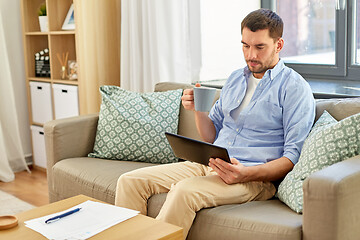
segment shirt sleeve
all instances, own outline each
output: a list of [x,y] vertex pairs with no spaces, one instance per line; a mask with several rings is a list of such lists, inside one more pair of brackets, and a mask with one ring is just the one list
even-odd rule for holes
[[284,94],[283,113],[284,141],[284,151],[283,156],[289,158],[295,165],[298,161],[303,144],[310,131],[314,121],[315,117],[315,101],[310,87],[304,79],[301,78],[296,81],[291,81],[291,83],[287,86]]
[[215,127],[216,131],[216,135],[215,139],[217,139],[219,131],[221,130],[224,117],[222,110],[222,100],[223,88],[220,95],[220,97],[215,103],[211,110],[210,109],[209,117],[212,121]]
[[220,131],[223,127],[224,116],[223,107],[223,97],[226,96],[231,80],[232,82],[235,75],[236,75],[237,71],[234,71],[225,83],[221,90],[220,96],[218,100],[216,101],[214,105],[210,111],[208,116],[212,121],[215,127],[216,131],[216,135],[215,140],[216,140]]

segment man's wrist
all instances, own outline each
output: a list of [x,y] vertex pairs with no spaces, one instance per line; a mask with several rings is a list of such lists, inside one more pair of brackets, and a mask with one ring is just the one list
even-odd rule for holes
[[266,178],[266,172],[264,168],[264,164],[260,164],[262,165],[250,166],[244,166],[242,173],[243,177],[242,176],[243,182],[260,181],[264,181]]

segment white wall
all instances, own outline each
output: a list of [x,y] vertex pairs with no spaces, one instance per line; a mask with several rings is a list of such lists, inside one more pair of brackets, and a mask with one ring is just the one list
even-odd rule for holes
[[[32,154],[28,113],[26,85],[23,48],[22,35],[20,0],[0,0],[0,17],[3,19],[4,23],[6,43],[8,51],[10,57],[9,61],[11,66],[11,74],[13,78],[14,93],[16,101],[16,110],[18,114],[19,126],[22,144],[25,156]],[[0,81],[8,81],[8,79],[0,79]]]

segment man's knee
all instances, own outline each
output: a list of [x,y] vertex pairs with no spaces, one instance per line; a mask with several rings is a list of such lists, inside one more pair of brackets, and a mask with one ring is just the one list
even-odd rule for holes
[[141,168],[139,169],[133,170],[122,174],[118,179],[118,184],[122,182],[132,182],[132,181],[144,179],[144,172],[146,169]]
[[140,176],[135,172],[131,171],[123,174],[118,178],[117,185],[118,189],[120,187],[128,187],[133,188],[131,187],[137,186],[137,188],[144,186],[148,181],[148,179],[146,179]]
[[192,179],[186,179],[179,182],[171,188],[170,193],[172,198],[173,197],[178,202],[182,202],[188,204],[191,208],[195,209],[199,202],[203,197],[201,193],[194,183]]
[[123,174],[118,178],[117,182],[117,186],[121,185],[125,185],[123,184],[126,183],[130,181],[132,180],[130,179],[134,179],[133,178],[131,174],[131,172],[128,172]]

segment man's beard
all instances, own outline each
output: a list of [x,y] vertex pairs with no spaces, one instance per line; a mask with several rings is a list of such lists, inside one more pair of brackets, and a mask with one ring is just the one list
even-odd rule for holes
[[[268,61],[264,62],[259,61],[255,60],[246,60],[246,62],[248,67],[251,72],[256,74],[260,73],[264,73],[269,69],[273,68],[274,66],[272,65],[276,54],[275,49],[271,55],[268,59]],[[256,63],[258,64],[254,67],[251,66],[251,63]]]
[[[246,62],[249,69],[252,73],[262,73],[266,72],[266,71],[269,67],[270,66],[265,66],[259,61],[255,61],[250,60],[246,61]],[[253,67],[249,64],[252,62],[257,63],[258,65],[254,67]]]

